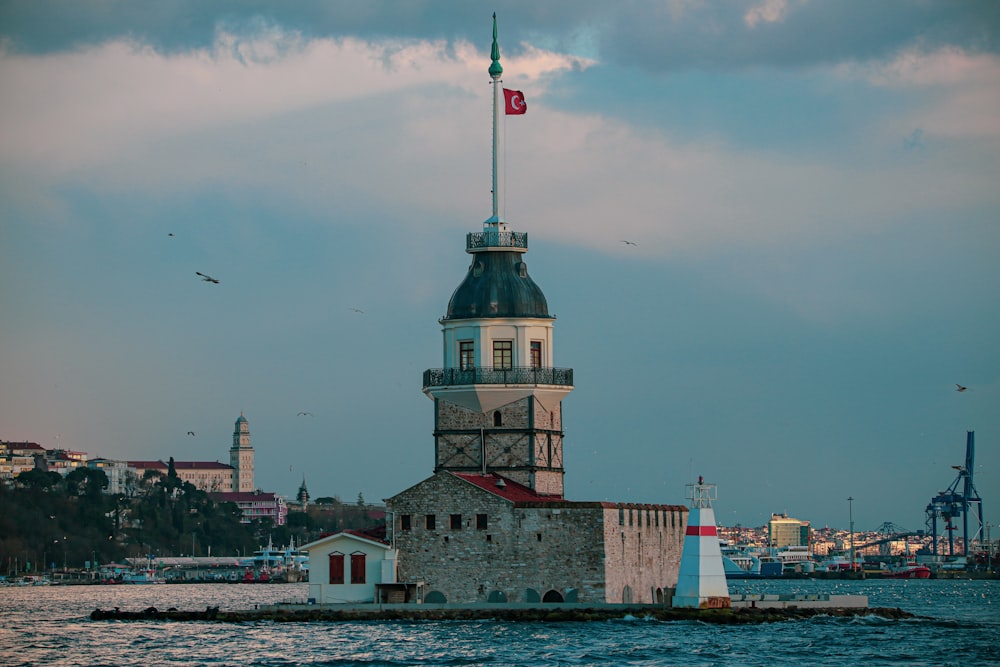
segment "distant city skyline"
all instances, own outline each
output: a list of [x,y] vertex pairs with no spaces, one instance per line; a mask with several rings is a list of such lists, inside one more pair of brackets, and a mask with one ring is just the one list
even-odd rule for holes
[[0,4],[0,333],[0,438],[118,459],[226,460],[234,418],[244,411],[254,438],[257,486],[293,498],[304,473],[312,495],[380,501],[424,479],[433,468],[433,404],[421,394],[421,372],[442,365],[441,317],[470,260],[463,241],[491,214],[490,40],[496,10],[504,86],[523,92],[528,112],[504,119],[501,214],[531,241],[525,260],[554,313],[554,364],[574,369],[574,390],[564,402],[566,494],[568,499],[683,504],[685,484],[702,475],[720,488],[714,514],[722,525],[761,526],[774,511],[833,527],[847,527],[850,496],[856,530],[873,530],[886,521],[917,530],[929,500],[954,481],[969,429],[976,432],[976,480],[988,522],[1000,490],[1000,224],[1000,39],[1000,6],[991,2],[827,2],[609,3],[557,0],[537,6],[503,0],[488,8],[454,0],[425,4],[179,2],[160,4],[37,1]]

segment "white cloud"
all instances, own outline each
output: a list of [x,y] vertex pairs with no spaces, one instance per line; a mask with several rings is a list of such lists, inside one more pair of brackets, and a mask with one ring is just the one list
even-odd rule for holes
[[[14,93],[0,100],[0,164],[12,173],[33,175],[21,197],[38,205],[52,185],[69,181],[100,191],[139,191],[157,198],[209,188],[234,191],[251,188],[337,224],[348,224],[358,211],[413,214],[440,225],[486,218],[490,210],[490,116],[487,55],[464,43],[313,40],[270,30],[248,40],[221,33],[213,50],[166,55],[134,43],[115,42],[77,52],[43,56],[2,54],[0,76]],[[954,162],[955,186],[941,194],[936,171],[883,163],[861,166],[830,163],[823,155],[787,157],[773,151],[745,152],[721,142],[687,141],[604,117],[558,112],[545,106],[545,90],[550,79],[592,61],[527,47],[521,56],[503,61],[506,76],[529,94],[529,115],[507,120],[504,214],[516,228],[610,252],[620,251],[619,238],[640,239],[639,253],[657,257],[736,243],[759,247],[802,244],[903,217],[910,211],[944,206],[960,197],[981,196],[987,176]],[[982,86],[1000,71],[994,58],[961,56],[948,52],[916,63],[903,58],[881,74],[863,73],[880,86],[910,81],[953,82],[956,76],[927,75],[928,71],[964,72],[941,99],[935,98],[920,118],[905,118],[891,141],[896,150],[915,127],[923,128],[930,143],[950,126],[962,131],[995,123],[995,108],[967,98],[995,98],[1000,87]]]
[[783,21],[789,9],[787,0],[762,0],[764,1],[754,6],[747,11],[744,16],[744,21],[746,25],[752,29],[761,23],[774,23]]
[[881,63],[844,65],[839,69],[843,76],[864,81],[876,87],[925,95],[923,102],[908,107],[905,124],[922,127],[929,137],[976,138],[1000,139],[1000,58],[997,54],[971,53],[953,47],[929,52],[913,49],[900,53],[890,61]]
[[[366,42],[352,39],[303,41],[298,35],[271,28],[248,40],[222,32],[212,49],[167,55],[137,43],[118,41],[76,52],[39,56],[0,53],[0,76],[9,92],[0,103],[0,144],[7,162],[40,163],[56,171],[87,168],[139,152],[152,143],[326,105],[346,104],[383,94],[426,86],[428,99],[436,96],[429,89],[466,87],[468,92],[481,95],[480,79],[472,79],[466,73],[479,67],[484,73],[489,59],[466,44],[459,44],[450,52],[443,42]],[[532,49],[510,64],[518,66],[518,78],[531,79],[580,64],[580,59]]]

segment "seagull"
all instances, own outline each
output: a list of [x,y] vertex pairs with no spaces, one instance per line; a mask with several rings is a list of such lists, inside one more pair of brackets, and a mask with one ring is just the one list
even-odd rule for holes
[[168,237],[173,237],[176,236],[172,233],[168,233]]
[[191,431],[189,431],[188,430],[187,435],[191,436],[195,436],[195,432]]
[[621,240],[622,243],[627,244],[625,245],[637,246],[637,243],[627,240]]
[[968,390],[968,388],[959,384],[956,383],[956,391],[959,392],[964,392]]
[[196,271],[196,275],[200,276],[204,282],[205,281],[210,282],[218,285],[221,281],[205,274]]
[[297,416],[315,416],[310,412],[298,412]]
[[365,311],[359,308],[353,307],[351,307],[350,310],[357,313],[364,314]]

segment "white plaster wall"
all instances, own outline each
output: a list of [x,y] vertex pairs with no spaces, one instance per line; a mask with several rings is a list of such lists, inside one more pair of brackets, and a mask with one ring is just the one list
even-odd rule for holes
[[513,363],[515,367],[530,366],[530,341],[537,340],[542,342],[542,367],[553,367],[553,321],[548,319],[522,318],[481,318],[451,322],[445,322],[443,326],[444,347],[443,352],[443,368],[457,368],[459,364],[459,341],[472,340],[475,345],[475,366],[480,367],[493,367],[493,340],[514,340]]
[[[321,604],[372,602],[375,598],[375,584],[384,583],[394,583],[395,563],[394,554],[390,548],[346,535],[339,535],[329,541],[309,547],[310,570],[309,597]],[[344,555],[345,567],[345,584],[329,584],[328,555],[338,551]],[[364,584],[351,584],[351,553],[363,552],[366,556],[366,580]],[[386,574],[392,575],[390,580],[385,579]]]

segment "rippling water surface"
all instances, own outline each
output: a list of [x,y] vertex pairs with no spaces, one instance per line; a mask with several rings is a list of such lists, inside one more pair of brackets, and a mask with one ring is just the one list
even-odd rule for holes
[[899,607],[922,618],[894,622],[870,616],[848,619],[825,617],[763,625],[723,626],[689,622],[662,622],[626,617],[616,621],[583,623],[438,622],[281,623],[259,622],[245,624],[89,621],[93,608],[139,610],[150,606],[195,610],[217,605],[224,609],[247,609],[259,604],[307,598],[307,585],[56,586],[0,589],[0,665],[243,666],[286,666],[521,665],[525,666],[576,665],[808,665],[817,667],[851,665],[1000,665],[1000,581],[935,580],[913,581],[872,580],[864,581],[771,581],[731,582],[731,593],[835,593],[868,595],[872,607]]

